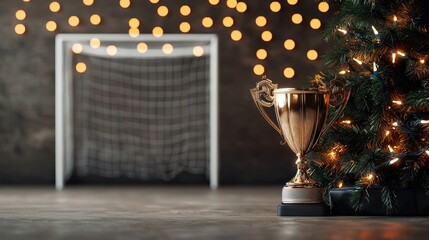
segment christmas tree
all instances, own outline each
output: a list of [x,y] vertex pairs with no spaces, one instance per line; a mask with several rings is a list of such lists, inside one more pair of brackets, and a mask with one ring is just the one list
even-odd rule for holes
[[329,2],[337,10],[325,30],[324,36],[331,47],[322,59],[326,70],[317,76],[312,83],[317,85],[335,78],[344,82],[353,91],[343,116],[326,135],[321,138],[318,146],[310,157],[312,176],[326,189],[345,186],[354,186],[355,190],[352,199],[353,207],[357,210],[361,209],[370,201],[368,189],[374,186],[381,187],[383,202],[387,213],[393,213],[397,202],[395,191],[398,187],[410,187],[423,188],[429,195],[429,32],[429,0],[338,0]]

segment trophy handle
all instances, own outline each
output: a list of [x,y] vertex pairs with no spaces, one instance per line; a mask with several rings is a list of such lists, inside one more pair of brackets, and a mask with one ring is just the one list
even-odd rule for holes
[[346,84],[341,81],[335,79],[330,82],[330,87],[329,87],[331,92],[330,99],[330,107],[335,108],[337,108],[337,111],[334,116],[328,124],[324,126],[321,132],[322,136],[333,124],[341,115],[343,112],[349,99],[350,95],[351,92],[349,88],[346,88]]
[[257,83],[256,88],[250,89],[250,92],[253,99],[255,103],[257,108],[262,115],[269,124],[283,137],[281,130],[277,124],[271,119],[264,109],[264,107],[272,107],[274,104],[274,96],[273,91],[277,88],[278,84],[273,84],[271,80],[268,79],[264,76],[261,81]]

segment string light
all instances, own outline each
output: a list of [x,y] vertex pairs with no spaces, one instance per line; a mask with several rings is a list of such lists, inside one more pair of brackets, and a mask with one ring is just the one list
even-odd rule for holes
[[429,154],[429,150],[426,150],[425,152],[428,156]]
[[373,64],[373,72],[377,72],[378,68],[377,69],[377,65],[374,61]]
[[393,18],[394,25],[397,26],[397,23],[398,19],[396,15],[394,15]]
[[337,187],[340,188],[344,187],[343,186],[343,181],[338,181]]
[[385,135],[386,137],[390,135],[390,131],[388,129],[385,133]]
[[343,29],[338,29],[336,30],[344,34],[345,35],[348,33],[347,30]]
[[393,103],[397,105],[402,105],[403,104],[401,100],[392,100],[392,104]]
[[396,53],[392,53],[392,63],[395,63],[396,61]]
[[374,33],[375,36],[376,34],[376,37],[379,33],[375,27],[373,26],[371,26]]
[[407,56],[406,55],[404,52],[400,51],[396,51],[397,54],[403,57]]
[[399,158],[393,158],[393,159],[389,161],[390,166],[391,165],[397,162],[398,160],[399,162]]
[[340,122],[343,124],[351,125],[349,124],[351,124],[351,120],[344,120]]
[[340,75],[344,75],[348,72],[346,70],[342,70],[340,71],[339,72]]
[[429,123],[429,120],[420,120],[421,125],[422,124],[426,124]]
[[368,174],[366,177],[367,180],[369,181],[373,180],[374,176],[373,174]]
[[426,63],[425,62],[425,59],[421,59],[418,61],[422,64]]
[[363,63],[363,62],[355,58],[352,59],[360,65],[364,64]]
[[398,126],[398,122],[394,122],[393,121],[392,126],[396,126],[394,127]]
[[336,159],[336,155],[335,151],[332,151],[328,154],[332,160],[335,160]]
[[388,148],[391,153],[395,152],[394,151],[394,149],[389,145],[388,144]]

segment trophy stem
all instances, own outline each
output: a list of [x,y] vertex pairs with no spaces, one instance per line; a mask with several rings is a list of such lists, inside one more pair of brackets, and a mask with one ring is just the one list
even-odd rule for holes
[[297,172],[295,176],[288,182],[286,183],[286,187],[297,187],[297,188],[301,187],[310,188],[314,187],[318,187],[315,181],[309,177],[308,172],[308,165],[307,160],[304,154],[297,153],[297,157],[298,157],[295,163],[296,163],[297,167]]

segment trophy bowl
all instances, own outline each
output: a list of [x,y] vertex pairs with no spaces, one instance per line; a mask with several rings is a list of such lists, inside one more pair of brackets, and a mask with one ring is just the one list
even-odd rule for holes
[[[320,138],[339,117],[342,113],[348,100],[350,93],[343,82],[336,80],[331,81],[330,87],[326,89],[313,89],[277,88],[277,84],[273,84],[271,80],[263,78],[251,92],[252,97],[258,109],[262,115],[267,121],[283,138],[282,145],[286,143],[297,156],[296,162],[297,171],[294,177],[284,185],[282,192],[282,208],[292,212],[291,215],[313,215],[310,209],[322,209],[324,211],[327,206],[323,207],[323,194],[322,190],[312,178],[308,174],[308,165],[306,156],[313,148]],[[263,108],[274,107],[277,123],[273,122]],[[329,107],[337,108],[336,112],[329,120]],[[287,213],[281,214],[279,209],[279,215],[290,215]]]

